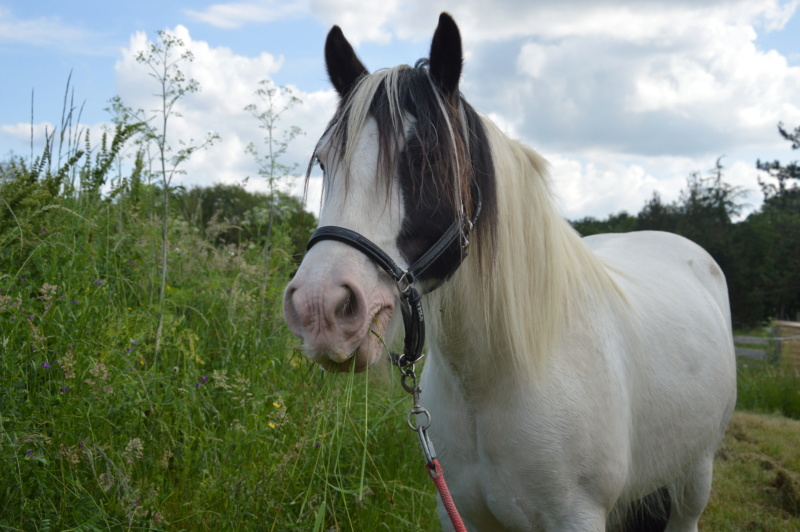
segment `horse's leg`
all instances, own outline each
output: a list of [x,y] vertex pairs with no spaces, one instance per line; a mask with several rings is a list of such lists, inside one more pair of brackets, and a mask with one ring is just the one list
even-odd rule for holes
[[675,483],[670,491],[672,504],[666,532],[696,532],[698,528],[698,521],[708,502],[712,483],[713,451],[697,460],[687,473],[682,482]]

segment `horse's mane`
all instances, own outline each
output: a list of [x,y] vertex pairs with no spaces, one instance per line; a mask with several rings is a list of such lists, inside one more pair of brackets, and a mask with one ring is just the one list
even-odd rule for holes
[[601,300],[612,306],[625,304],[625,298],[604,264],[582,241],[578,234],[557,211],[552,195],[547,162],[534,150],[506,136],[486,116],[481,119],[490,144],[497,180],[498,214],[493,258],[489,276],[484,268],[467,261],[449,284],[433,295],[431,316],[440,330],[446,331],[454,326],[447,324],[447,310],[463,322],[456,326],[463,331],[486,330],[487,352],[509,350],[516,366],[527,374],[536,373],[556,347],[556,341],[570,316],[582,315],[585,309]]

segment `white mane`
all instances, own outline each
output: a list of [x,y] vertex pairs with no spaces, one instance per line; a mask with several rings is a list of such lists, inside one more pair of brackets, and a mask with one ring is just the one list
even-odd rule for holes
[[494,255],[489,265],[468,259],[450,282],[429,296],[431,327],[446,335],[453,325],[441,319],[451,314],[470,321],[458,329],[484,331],[489,352],[509,352],[518,369],[534,372],[545,363],[571,315],[580,314],[595,300],[592,294],[607,294],[606,300],[615,305],[626,305],[624,296],[601,260],[586,247],[577,233],[558,213],[552,200],[547,162],[532,149],[507,137],[485,116],[482,121],[490,141],[497,179],[498,224]]

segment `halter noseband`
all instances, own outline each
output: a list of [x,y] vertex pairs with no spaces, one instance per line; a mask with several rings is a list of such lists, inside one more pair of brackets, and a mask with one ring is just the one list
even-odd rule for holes
[[[378,246],[357,232],[339,226],[324,226],[317,229],[312,235],[307,246],[307,251],[321,240],[334,240],[351,246],[365,254],[391,276],[397,284],[405,331],[404,352],[401,354],[390,352],[392,363],[401,368],[409,367],[422,358],[422,351],[425,340],[424,318],[421,302],[421,295],[414,285],[415,281],[452,245],[459,242],[461,252],[459,260],[452,269],[451,274],[456,271],[467,254],[469,243],[468,236],[478,220],[482,205],[480,190],[476,185],[476,206],[472,220],[466,220],[463,216],[459,216],[433,245],[406,269],[401,268],[391,257]],[[423,293],[428,293],[439,287],[438,283]]]

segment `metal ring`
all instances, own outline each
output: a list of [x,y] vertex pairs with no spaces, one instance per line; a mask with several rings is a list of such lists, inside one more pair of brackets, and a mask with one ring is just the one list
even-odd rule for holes
[[[416,432],[427,430],[431,422],[431,417],[428,411],[422,407],[416,406],[410,410],[407,417],[407,422],[410,428]],[[422,414],[426,417],[424,424],[420,424],[414,425],[412,422],[412,416],[416,416]]]

